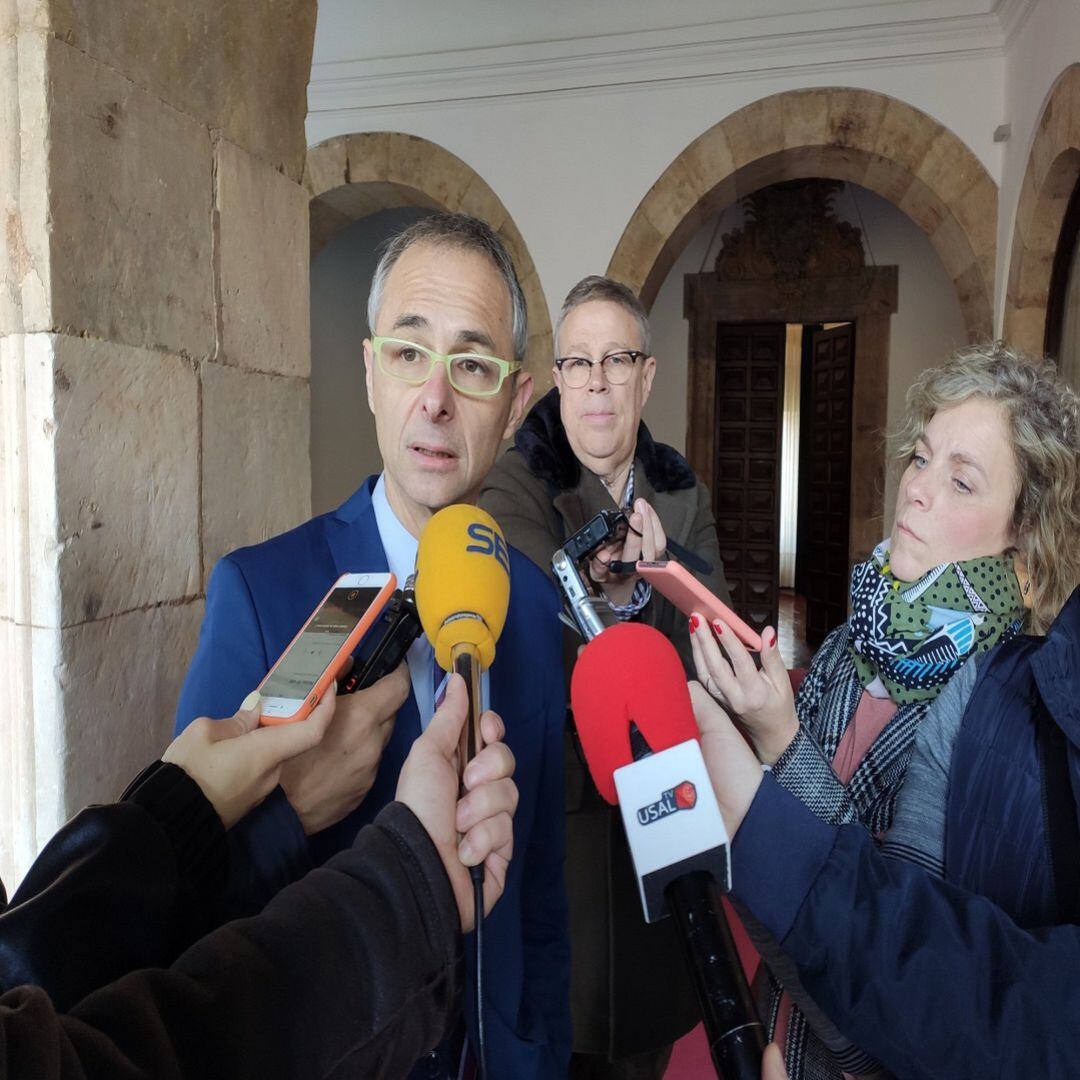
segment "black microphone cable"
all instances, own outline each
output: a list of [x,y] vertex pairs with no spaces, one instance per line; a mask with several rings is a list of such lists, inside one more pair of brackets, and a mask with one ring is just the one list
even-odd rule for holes
[[474,930],[475,988],[475,1003],[477,1042],[477,1073],[479,1080],[486,1080],[487,1075],[483,1001],[483,933],[484,909],[483,893],[484,873],[484,863],[469,867],[474,890]]

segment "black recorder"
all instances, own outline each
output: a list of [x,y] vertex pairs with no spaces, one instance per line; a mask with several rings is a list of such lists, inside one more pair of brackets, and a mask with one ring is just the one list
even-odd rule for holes
[[621,509],[609,509],[599,513],[565,541],[552,557],[553,572],[567,603],[574,626],[588,642],[618,621],[608,599],[597,590],[581,567],[605,544],[624,539],[629,528],[628,518]]
[[[402,589],[396,591],[384,609],[381,617],[366,637],[354,659],[354,667],[341,683],[338,693],[347,694],[367,688],[397,668],[404,659],[409,649],[423,631],[417,610],[414,589],[414,575],[410,575]],[[369,639],[374,643],[365,655],[365,648]]]

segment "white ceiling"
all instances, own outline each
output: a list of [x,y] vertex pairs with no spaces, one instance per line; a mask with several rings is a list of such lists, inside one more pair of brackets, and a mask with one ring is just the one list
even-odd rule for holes
[[709,40],[752,39],[804,31],[842,31],[908,24],[955,26],[957,20],[1006,20],[1014,9],[1026,6],[1026,0],[685,0],[540,0],[394,0],[320,0],[314,52],[315,65],[536,45],[575,42],[625,36],[630,47],[646,44],[645,37]]

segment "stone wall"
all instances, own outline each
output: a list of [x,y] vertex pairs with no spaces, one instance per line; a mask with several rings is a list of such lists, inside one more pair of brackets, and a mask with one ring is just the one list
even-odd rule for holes
[[12,885],[48,836],[81,804],[110,797],[168,741],[178,689],[197,637],[208,571],[223,552],[290,526],[308,515],[308,200],[303,188],[305,98],[315,22],[315,0],[174,0],[149,9],[130,0],[0,0],[0,455],[0,875]]

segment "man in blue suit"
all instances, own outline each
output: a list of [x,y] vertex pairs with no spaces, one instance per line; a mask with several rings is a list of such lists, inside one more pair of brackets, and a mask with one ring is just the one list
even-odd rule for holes
[[[416,223],[392,241],[376,268],[367,311],[373,338],[363,342],[367,392],[385,471],[368,479],[340,508],[264,543],[230,553],[216,565],[210,580],[200,642],[180,696],[177,731],[201,715],[229,715],[259,682],[340,574],[392,570],[401,582],[413,570],[418,536],[433,512],[446,505],[474,501],[503,440],[517,427],[531,392],[531,377],[521,369],[527,338],[524,300],[507,251],[488,225],[466,216],[441,214]],[[488,700],[505,722],[521,797],[514,820],[514,852],[503,897],[486,923],[484,1015],[490,1077],[564,1077],[570,1051],[562,780],[563,685],[558,597],[548,577],[512,548],[510,608],[491,671]],[[236,913],[258,909],[274,892],[347,845],[392,797],[398,773],[412,743],[433,714],[435,674],[431,649],[423,639],[410,648],[407,670],[388,676],[369,690],[339,700],[332,727],[320,746],[289,765],[278,791],[234,830]],[[417,1065],[414,1076],[457,1076],[462,1062],[460,1038],[448,1040]],[[463,1012],[472,1024],[471,1000]]]

